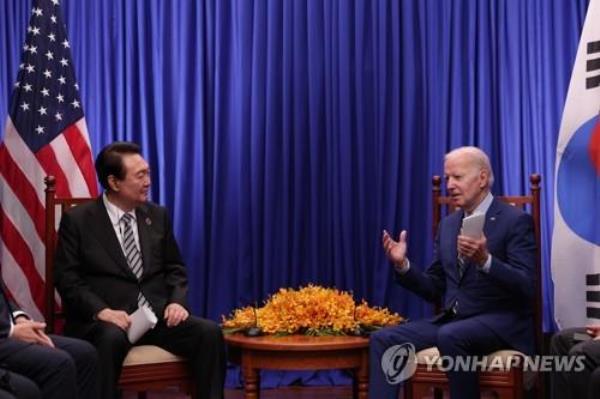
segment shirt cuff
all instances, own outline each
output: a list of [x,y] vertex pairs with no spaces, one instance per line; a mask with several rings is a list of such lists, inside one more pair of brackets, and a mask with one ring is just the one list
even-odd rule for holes
[[18,311],[14,311],[12,314],[13,320],[17,320],[15,319],[20,316],[25,316],[27,319],[31,319],[27,313],[23,311],[19,310]]
[[19,310],[12,313],[12,318],[10,321],[10,329],[8,335],[8,337],[11,337],[13,333],[14,328],[14,324],[13,320],[17,320],[15,319],[20,316],[24,316],[29,319],[30,319],[29,315],[26,312],[22,311]]
[[405,261],[403,265],[394,264],[394,267],[397,273],[401,275],[403,275],[407,273],[410,268],[410,262],[408,258],[405,258]]
[[486,261],[483,266],[480,267],[480,271],[481,271],[487,274],[490,270],[492,261],[492,257],[489,253]]

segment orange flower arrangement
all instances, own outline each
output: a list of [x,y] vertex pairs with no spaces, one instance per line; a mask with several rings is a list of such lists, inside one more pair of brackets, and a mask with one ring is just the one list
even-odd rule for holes
[[369,307],[366,300],[357,305],[349,292],[312,285],[297,290],[282,288],[267,300],[263,307],[256,309],[250,306],[234,310],[229,318],[222,316],[222,323],[225,333],[245,331],[253,327],[259,327],[264,334],[290,334],[301,333],[311,335],[339,335],[354,334],[358,331],[373,330],[385,326],[397,324],[404,320],[401,316],[386,309],[377,307]]

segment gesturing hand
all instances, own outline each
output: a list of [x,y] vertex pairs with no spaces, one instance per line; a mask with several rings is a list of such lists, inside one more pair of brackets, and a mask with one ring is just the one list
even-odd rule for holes
[[122,329],[126,331],[129,327],[131,323],[129,316],[125,311],[118,310],[114,310],[109,308],[102,309],[97,315],[97,319],[103,321],[111,323],[116,325]]
[[406,243],[406,230],[402,230],[399,236],[398,241],[394,241],[389,233],[384,229],[382,237],[382,242],[384,250],[389,260],[398,266],[403,267],[405,263],[406,259],[407,244]]
[[176,326],[183,321],[184,321],[189,317],[189,313],[184,307],[177,303],[171,303],[165,308],[164,317],[167,327],[172,327]]
[[44,331],[46,324],[41,322],[36,322],[22,318],[18,318],[16,323],[13,328],[11,338],[17,339],[26,342],[28,342],[50,347],[54,347],[52,340],[46,335]]

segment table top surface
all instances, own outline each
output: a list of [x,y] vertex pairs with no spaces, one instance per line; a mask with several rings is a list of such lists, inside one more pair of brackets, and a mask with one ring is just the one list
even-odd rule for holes
[[245,349],[250,349],[272,351],[319,351],[368,348],[369,343],[369,339],[364,337],[348,336],[314,336],[298,335],[276,336],[268,335],[256,337],[248,337],[240,333],[225,335],[225,340],[228,345]]

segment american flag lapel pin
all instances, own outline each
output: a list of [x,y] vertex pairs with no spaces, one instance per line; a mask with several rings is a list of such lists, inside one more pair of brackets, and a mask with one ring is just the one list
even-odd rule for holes
[[145,221],[146,225],[150,226],[152,223],[150,218],[148,217],[146,217]]

